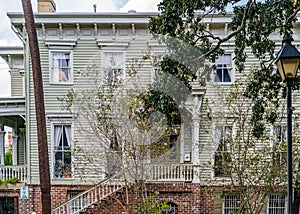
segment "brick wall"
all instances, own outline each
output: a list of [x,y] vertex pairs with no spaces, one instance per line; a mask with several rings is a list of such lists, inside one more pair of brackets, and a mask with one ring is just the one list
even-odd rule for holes
[[[68,199],[68,192],[73,191],[83,191],[91,187],[91,185],[52,185],[51,190],[51,207],[54,208]],[[32,212],[36,212],[37,214],[41,214],[41,193],[40,189],[38,185],[29,185],[29,199],[26,200],[26,208],[27,213],[31,214]],[[23,208],[23,200],[19,200],[19,212],[17,213],[24,213]]]
[[[158,183],[148,184],[147,186],[148,194],[154,195],[153,203],[158,203],[166,201],[174,203],[178,206],[178,213],[189,214],[212,214],[213,202],[211,197],[200,190],[201,188],[198,184],[178,182],[179,183],[168,183]],[[101,204],[97,204],[92,208],[88,209],[86,213],[101,214],[121,214],[125,211],[120,202],[126,200],[123,194],[121,192],[106,200],[101,202]],[[84,185],[80,186],[74,185],[53,185],[51,189],[52,207],[53,208],[66,201],[68,192],[84,191],[92,186]],[[30,199],[27,200],[27,213],[35,212],[39,214],[41,213],[41,196],[39,186],[35,185],[31,185],[29,188]],[[135,192],[132,190],[129,197],[130,207],[131,209],[130,214],[136,213],[136,204],[137,198]],[[23,201],[19,199],[19,213],[23,213]]]

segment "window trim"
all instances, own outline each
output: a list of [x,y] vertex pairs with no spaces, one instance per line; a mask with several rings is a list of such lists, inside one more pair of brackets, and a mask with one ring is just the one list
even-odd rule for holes
[[[267,212],[265,213],[269,214],[270,213],[269,208],[270,208],[269,203],[270,197],[271,195],[279,197],[277,196],[284,196],[285,203],[284,212],[285,213],[287,213],[287,196],[285,194],[275,193],[271,193],[273,194],[269,194],[267,200]],[[279,208],[283,208],[281,207],[272,207],[273,209],[275,208],[277,212],[277,210]],[[276,211],[274,210],[272,210],[274,211]]]
[[235,66],[233,58],[234,58],[234,53],[230,51],[231,52],[226,52],[223,54],[218,56],[230,55],[231,59],[231,81],[229,82],[222,82],[224,81],[216,82],[215,79],[216,71],[217,69],[216,62],[213,62],[213,64],[215,67],[215,69],[213,69],[212,76],[212,81],[214,84],[229,85],[235,82]]
[[[219,124],[214,124],[212,128],[213,128],[212,137],[213,135],[212,143],[213,141],[212,150],[212,164],[211,169],[212,169],[211,173],[211,177],[214,179],[230,179],[230,176],[216,176],[215,173],[215,168],[214,170],[215,164],[215,155],[219,146],[219,144],[217,148],[216,145],[216,139],[217,129],[218,127],[222,127],[224,129],[226,126],[231,127],[231,138],[235,137],[234,136],[234,124],[232,123],[217,123]],[[230,151],[229,152],[230,154]]]
[[[277,123],[273,125],[270,131],[271,131],[271,136],[270,147],[272,150],[272,152],[274,148],[282,146],[282,144],[286,144],[287,140],[287,125],[284,123]],[[287,153],[285,158],[281,156],[287,151],[277,150],[276,149],[276,154],[274,150],[274,155],[278,155],[279,152],[280,154],[280,159],[278,163],[276,164],[282,165],[282,160],[286,165],[287,157]],[[277,134],[276,129],[279,127],[284,128],[286,133],[285,134],[285,139],[283,139],[283,134],[281,130],[281,138],[282,138],[279,142],[277,138]],[[273,160],[271,161],[275,161],[274,156],[269,157]],[[284,162],[283,158],[284,159],[286,160]]]
[[[69,180],[74,179],[74,158],[72,154],[72,150],[74,135],[74,123],[70,121],[53,121],[55,122],[51,122],[51,172],[50,174],[52,179],[55,180]],[[55,155],[54,148],[54,127],[58,125],[64,126],[66,125],[70,125],[71,127],[71,140],[70,144],[71,160],[71,174],[72,172],[71,178],[65,178],[67,177],[59,178],[55,177],[54,174]]]
[[[225,198],[228,196],[233,196],[236,198],[233,200],[237,200],[237,203],[240,203],[239,195],[234,193],[229,193],[225,195],[224,196],[222,200],[222,214],[226,214],[225,211]],[[229,214],[230,213],[231,213],[232,210],[230,210]],[[231,209],[234,209],[232,208],[234,207],[230,208]],[[239,207],[238,208],[239,210]]]
[[[53,49],[49,50],[49,84],[54,85],[71,85],[73,84],[74,74],[73,55],[73,50],[57,49]],[[70,70],[70,78],[69,82],[57,82],[53,81],[53,75],[52,68],[54,67],[52,63],[53,63],[53,53],[69,53],[70,60],[69,64]]]
[[[114,50],[102,50],[101,53],[101,70],[103,74],[103,81],[107,82],[105,83],[110,83],[106,77],[105,75],[104,77],[104,65],[105,53],[120,53],[124,56],[122,57],[123,59],[123,75],[121,75],[121,79],[125,79],[127,75],[126,74],[126,54],[124,50],[116,50],[112,49]],[[110,81],[113,82],[115,81]]]

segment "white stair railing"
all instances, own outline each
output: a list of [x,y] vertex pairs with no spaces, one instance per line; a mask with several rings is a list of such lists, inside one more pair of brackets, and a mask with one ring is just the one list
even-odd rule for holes
[[[118,174],[98,184],[94,187],[80,194],[60,205],[51,211],[52,214],[75,214],[79,213],[84,210],[88,207],[94,204],[98,203],[102,200],[116,192],[124,187],[124,183],[122,178]],[[147,182],[170,182],[174,181],[189,182],[193,180],[194,176],[193,164],[172,164],[168,165],[162,164],[149,164],[146,168]]]
[[51,213],[54,214],[76,214],[80,212],[85,210],[88,207],[96,203],[98,203],[103,199],[111,195],[121,189],[124,185],[123,179],[120,179],[120,175],[117,175],[105,180],[94,187],[80,194],[60,205],[54,209],[53,209]]

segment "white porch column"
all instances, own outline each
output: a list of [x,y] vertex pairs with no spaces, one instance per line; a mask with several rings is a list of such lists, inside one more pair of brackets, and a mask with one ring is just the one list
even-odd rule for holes
[[[27,158],[26,145],[26,137],[25,133],[26,129],[24,128],[19,128],[19,144],[20,144],[18,148],[19,148],[20,151],[17,151],[21,153],[23,152],[23,164],[25,164],[26,166],[27,160],[26,156]],[[20,158],[19,163],[20,161],[22,165],[22,161]],[[20,157],[22,157],[21,155]]]
[[14,135],[13,137],[12,135],[12,161],[13,165],[18,165],[18,136]]
[[193,131],[192,142],[192,159],[194,167],[194,175],[193,182],[195,183],[199,183],[200,181],[200,175],[199,171],[200,167],[199,168],[200,162],[200,157],[199,142],[200,144],[199,137],[199,132],[200,124],[199,126],[200,121],[199,117],[201,104],[202,102],[202,98],[198,96],[195,96],[194,99],[194,105],[192,119]]
[[5,137],[4,139],[5,135],[6,132],[4,131],[0,131],[0,165],[5,165],[5,160],[4,162],[5,158]]

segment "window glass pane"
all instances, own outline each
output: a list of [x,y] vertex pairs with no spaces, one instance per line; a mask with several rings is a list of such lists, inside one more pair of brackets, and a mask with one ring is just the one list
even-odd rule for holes
[[167,206],[159,207],[159,210],[161,210],[161,214],[177,214],[178,212],[178,207],[175,203],[169,202],[165,205]]
[[124,53],[122,52],[104,52],[103,54],[102,65],[102,69],[104,77],[108,82],[113,82],[117,80],[120,80],[124,75]]
[[230,149],[230,144],[232,136],[232,127],[230,126],[217,126],[215,130],[215,134],[216,134],[215,138],[216,150],[214,156],[214,176],[217,177],[225,177],[230,176],[230,164],[231,160]]
[[232,59],[231,58],[231,54],[226,54],[224,56],[223,54],[223,59],[224,59],[223,63],[224,63],[228,66],[226,67],[231,67],[231,63]]
[[286,199],[285,195],[275,194],[271,194],[273,195],[269,195],[268,200],[268,214],[285,214],[286,200]]
[[285,170],[286,163],[287,159],[286,145],[287,133],[286,125],[282,125],[280,124],[275,126],[274,125],[272,142],[271,146],[273,154],[273,164],[276,164],[279,170]]
[[224,214],[228,214],[235,213],[234,211],[238,211],[239,207],[240,199],[239,201],[239,196],[237,195],[230,194],[232,195],[225,195],[223,199],[223,212]]
[[215,77],[214,81],[217,82],[222,82],[222,69],[218,69],[217,68]]
[[53,164],[53,170],[54,168],[53,176],[56,178],[67,178],[71,177],[72,173],[72,167],[71,146],[71,126],[69,125],[55,125],[53,131],[54,129],[54,143],[54,149],[53,153],[54,157]]
[[71,72],[70,59],[70,53],[52,53],[52,66],[51,70],[52,74],[51,73],[52,82],[55,83],[66,83],[71,82],[71,77],[70,70]]
[[63,54],[61,57],[61,67],[69,67],[69,61],[70,59],[69,54]]
[[224,76],[224,82],[231,82],[231,76],[230,69],[226,69],[228,68],[224,69],[223,73],[224,72],[223,74]]
[[231,54],[226,54],[224,55],[220,55],[215,61],[216,69],[214,78],[214,82],[232,82],[232,58]]

